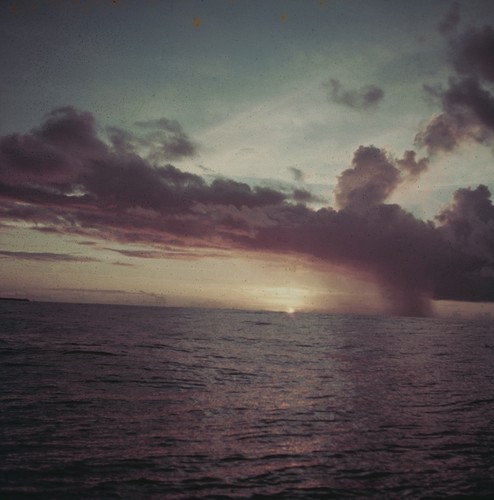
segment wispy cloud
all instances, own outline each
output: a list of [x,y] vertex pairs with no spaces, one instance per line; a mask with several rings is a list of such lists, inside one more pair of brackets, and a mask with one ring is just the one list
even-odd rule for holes
[[438,24],[438,30],[441,34],[445,35],[450,33],[457,28],[460,21],[460,14],[459,5],[457,2],[453,2],[448,9]]
[[[107,248],[107,250],[118,253],[126,257],[141,259],[186,259],[188,260],[202,258],[222,258],[229,257],[229,253],[227,251],[220,249],[213,249],[209,247],[201,248],[200,246],[191,248],[178,247],[170,248],[165,246],[164,248],[158,250],[140,249],[139,250],[133,249],[121,249]],[[125,265],[125,263],[114,263],[120,265]]]
[[108,130],[109,136],[115,150],[121,153],[134,154],[138,152],[152,162],[157,162],[183,159],[196,156],[197,152],[197,145],[183,130],[181,126],[177,121],[163,118],[154,120],[139,121],[134,124],[145,131],[143,134],[137,134],[117,128],[111,127]]
[[292,175],[295,182],[304,182],[305,180],[305,176],[304,172],[300,169],[295,167],[288,167],[288,169]]
[[376,108],[378,104],[384,99],[384,93],[383,89],[375,85],[365,85],[358,89],[345,89],[339,80],[335,78],[331,78],[325,85],[328,92],[328,97],[331,101],[355,110],[368,110]]
[[11,258],[15,259],[50,262],[77,262],[81,263],[88,262],[99,262],[99,260],[94,258],[74,255],[63,253],[39,252],[10,251],[9,251],[0,251],[0,257]]

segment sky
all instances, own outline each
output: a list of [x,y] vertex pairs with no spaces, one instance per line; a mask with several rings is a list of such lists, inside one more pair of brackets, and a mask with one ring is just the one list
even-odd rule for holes
[[494,313],[494,208],[492,204],[494,127],[494,4],[488,0],[398,2],[394,0],[141,0],[13,0],[0,6],[0,282],[0,295],[38,300],[348,313],[413,315],[489,315]]

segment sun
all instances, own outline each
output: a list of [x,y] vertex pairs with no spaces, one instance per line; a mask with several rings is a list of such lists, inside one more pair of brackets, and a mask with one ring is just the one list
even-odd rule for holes
[[306,287],[271,286],[265,287],[251,287],[252,295],[258,305],[262,309],[283,312],[287,314],[293,315],[294,313],[307,310],[308,301],[307,297],[312,292]]

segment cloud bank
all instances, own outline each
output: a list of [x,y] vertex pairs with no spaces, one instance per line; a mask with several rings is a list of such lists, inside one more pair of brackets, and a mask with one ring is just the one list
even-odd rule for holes
[[[25,134],[13,134],[0,138],[0,217],[6,222],[29,222],[34,230],[94,238],[123,243],[145,243],[156,249],[148,252],[119,251],[123,254],[141,258],[174,257],[173,248],[178,258],[187,256],[186,250],[211,252],[238,251],[300,254],[326,262],[336,263],[373,275],[393,301],[394,311],[399,314],[420,315],[429,313],[429,298],[478,301],[494,301],[494,209],[486,186],[456,191],[450,206],[439,214],[435,223],[417,219],[397,205],[385,203],[399,184],[417,176],[428,167],[427,159],[417,159],[414,151],[406,151],[402,158],[395,158],[388,152],[373,146],[361,146],[355,151],[351,166],[339,176],[335,192],[338,210],[328,207],[315,210],[306,205],[312,194],[302,189],[291,193],[264,187],[254,187],[228,179],[216,178],[210,182],[167,163],[160,164],[153,150],[144,150],[150,155],[138,154],[132,134],[119,133],[118,143],[110,131],[108,140],[99,136],[91,114],[68,107],[52,111],[40,126]],[[175,122],[161,121],[166,138],[169,131],[183,133]],[[17,257],[60,260],[60,256],[40,254]]]

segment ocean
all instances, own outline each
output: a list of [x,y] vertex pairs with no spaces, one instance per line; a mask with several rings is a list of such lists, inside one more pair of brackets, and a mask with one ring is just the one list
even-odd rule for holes
[[235,498],[494,498],[494,322],[483,321],[264,312],[74,304],[1,302],[0,311],[0,499],[87,499],[110,498],[136,499]]

